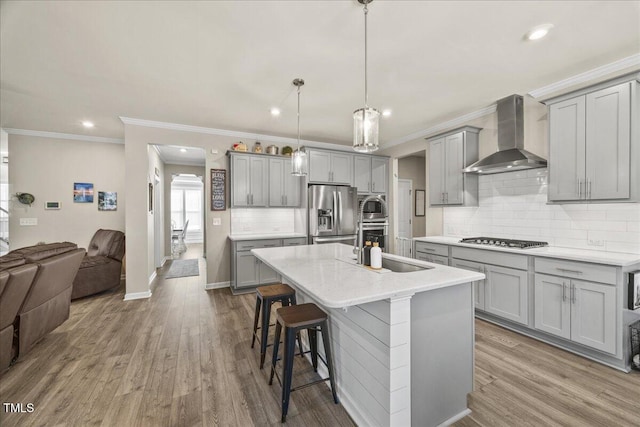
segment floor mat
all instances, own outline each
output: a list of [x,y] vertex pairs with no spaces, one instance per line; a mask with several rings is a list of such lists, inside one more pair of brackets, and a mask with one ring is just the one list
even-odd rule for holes
[[166,279],[184,277],[195,276],[199,276],[199,270],[198,259],[188,259],[184,260],[173,260],[169,269],[164,277]]

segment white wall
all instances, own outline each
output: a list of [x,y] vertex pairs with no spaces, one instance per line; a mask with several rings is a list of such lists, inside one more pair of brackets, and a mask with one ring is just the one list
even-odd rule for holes
[[[96,230],[100,228],[125,231],[125,202],[124,145],[57,139],[9,134],[9,193],[26,192],[35,195],[35,201],[31,207],[20,204],[14,196],[10,203],[10,235],[11,249],[32,245],[41,242],[71,241],[86,248]],[[94,203],[73,203],[73,188],[74,182],[94,183]],[[98,191],[118,192],[117,211],[98,211]],[[44,201],[61,201],[61,210],[44,210]],[[19,218],[36,218],[39,223],[35,226],[19,226]]]
[[412,233],[413,237],[418,237],[425,236],[426,216],[421,216],[419,217],[415,216],[415,190],[426,190],[426,157],[410,156],[398,160],[398,178],[403,179],[408,179],[412,180],[411,210],[412,220]]
[[[617,252],[640,253],[640,203],[625,203],[607,204],[589,203],[554,205],[547,204],[547,169],[535,169],[528,171],[522,171],[480,176],[479,187],[479,207],[469,208],[444,207],[444,235],[467,237],[486,235],[490,237],[515,238],[546,241],[551,245],[563,247],[602,250]],[[589,240],[602,242],[602,246],[589,245]]]

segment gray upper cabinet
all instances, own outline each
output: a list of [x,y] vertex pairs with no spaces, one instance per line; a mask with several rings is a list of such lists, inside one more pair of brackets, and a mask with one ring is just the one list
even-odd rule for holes
[[639,149],[632,147],[631,142],[633,133],[638,134],[638,124],[633,121],[633,111],[637,115],[637,96],[632,98],[632,93],[638,90],[636,81],[626,82],[585,93],[582,90],[578,96],[549,101],[549,131],[550,151],[548,197],[550,201],[626,200],[634,197],[638,190],[632,187],[637,173],[632,166],[640,158]]
[[389,158],[383,157],[360,155],[354,155],[354,186],[357,187],[359,193],[387,193],[387,184],[388,172],[387,167]]
[[343,153],[320,150],[309,150],[309,182],[314,183],[327,183],[351,185],[352,179],[352,155],[347,153]]
[[478,134],[481,129],[469,126],[429,139],[429,200],[431,206],[454,205],[477,206],[478,176],[474,174],[466,174],[462,172],[465,167],[478,160]]
[[300,204],[300,177],[291,175],[291,160],[280,158],[269,158],[269,206],[274,207],[298,207]]
[[232,179],[231,204],[232,207],[266,207],[268,199],[268,190],[267,186],[268,170],[268,159],[264,157],[245,155],[233,155],[231,158],[231,181]]

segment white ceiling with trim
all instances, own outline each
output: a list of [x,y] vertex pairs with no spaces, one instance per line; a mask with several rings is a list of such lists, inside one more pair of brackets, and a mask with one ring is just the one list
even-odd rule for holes
[[[294,1],[122,2],[100,1],[41,2],[3,1],[0,7],[0,62],[1,92],[0,109],[1,127],[115,138],[124,137],[124,127],[118,116],[288,137],[296,136],[296,98],[292,80],[298,77],[306,79],[301,96],[301,138],[349,145],[352,138],[352,111],[363,106],[364,27],[362,7],[356,0],[339,1]],[[380,138],[382,143],[397,140],[456,117],[483,108],[512,93],[522,94],[587,71],[640,53],[640,1],[374,1],[369,7],[369,106],[392,110],[392,116],[381,121]],[[546,23],[555,26],[546,38],[533,42],[522,38],[533,26]],[[283,110],[278,118],[269,113],[273,106]],[[85,119],[96,125],[88,130],[81,125]]]

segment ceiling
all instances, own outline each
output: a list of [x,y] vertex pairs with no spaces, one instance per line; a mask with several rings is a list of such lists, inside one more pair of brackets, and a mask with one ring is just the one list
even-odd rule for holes
[[[122,2],[100,1],[45,2],[3,1],[0,8],[1,127],[123,139],[125,130],[119,116],[288,137],[296,137],[296,98],[292,80],[298,76],[306,80],[301,97],[301,138],[349,145],[352,137],[352,112],[363,105],[363,12],[356,0],[336,1],[300,1]],[[491,105],[495,100],[514,93],[522,94],[640,52],[640,1],[392,1],[376,0],[369,8],[369,105],[379,109],[392,109],[392,116],[383,120],[380,133],[381,143],[393,141],[459,116]],[[551,22],[555,27],[548,37],[535,42],[523,41],[523,35],[533,26]],[[282,108],[282,116],[275,118],[268,112],[273,105]],[[93,130],[81,127],[83,119],[95,122]]]
[[158,154],[165,164],[200,166],[205,166],[206,158],[205,150],[201,148],[167,145],[152,145],[157,150]]

